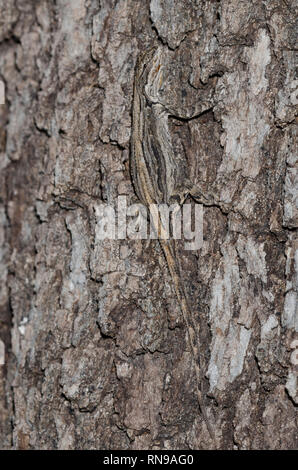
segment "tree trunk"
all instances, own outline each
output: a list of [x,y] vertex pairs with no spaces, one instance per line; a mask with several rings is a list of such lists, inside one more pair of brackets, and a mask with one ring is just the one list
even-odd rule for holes
[[164,85],[166,100],[193,119],[168,118],[176,158],[184,163],[203,207],[204,239],[200,250],[179,250],[179,262],[191,310],[200,329],[201,366],[204,372],[202,387],[206,409],[220,449],[297,449],[297,270],[297,162],[295,154],[297,91],[295,77],[295,0],[221,0],[38,0],[2,0],[0,6],[0,80],[5,86],[5,104],[0,105],[0,262],[0,444],[5,449],[206,449],[214,448],[198,406],[194,364],[186,329],[167,266],[157,240],[99,239],[98,207],[101,202],[116,208],[118,195],[126,196],[128,205],[138,202],[130,179],[129,160],[134,71],[138,53],[158,44],[166,58]]

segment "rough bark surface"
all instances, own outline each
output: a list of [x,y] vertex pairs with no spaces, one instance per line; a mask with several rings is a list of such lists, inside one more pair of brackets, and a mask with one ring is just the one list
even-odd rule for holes
[[295,76],[295,16],[296,0],[174,0],[0,0],[0,79],[5,85],[6,104],[0,106],[0,378],[0,448],[29,449],[209,449],[213,446],[197,406],[194,369],[186,332],[163,256],[156,241],[96,240],[96,207],[101,201],[115,206],[118,195],[126,195],[129,202],[136,202],[128,167],[134,69],[138,52],[157,43],[164,47],[168,73],[164,92],[177,109],[199,116],[189,121],[171,119],[171,132],[177,155],[186,161],[193,182],[213,203],[204,207],[204,243],[201,251],[181,253],[180,261],[191,306],[201,327],[200,343],[204,359],[206,406],[221,449],[297,449],[297,291],[298,287],[297,228],[297,80]]

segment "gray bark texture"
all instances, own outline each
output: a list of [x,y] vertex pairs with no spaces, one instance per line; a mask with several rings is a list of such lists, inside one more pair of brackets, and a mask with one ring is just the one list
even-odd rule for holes
[[5,86],[5,103],[0,106],[0,448],[4,449],[208,449],[215,448],[198,407],[194,366],[186,330],[163,254],[156,240],[98,240],[96,208],[100,202],[115,206],[118,195],[126,195],[129,203],[138,203],[130,178],[129,159],[134,70],[138,53],[154,45],[162,46],[166,64],[164,95],[181,114],[196,115],[192,120],[169,118],[171,135],[177,158],[184,161],[192,180],[207,202],[204,206],[204,244],[199,251],[180,251],[179,257],[191,309],[200,328],[200,345],[204,375],[202,387],[207,412],[221,449],[297,449],[297,336],[298,240],[296,111],[298,101],[295,74],[295,20],[296,0],[0,0],[0,80]]

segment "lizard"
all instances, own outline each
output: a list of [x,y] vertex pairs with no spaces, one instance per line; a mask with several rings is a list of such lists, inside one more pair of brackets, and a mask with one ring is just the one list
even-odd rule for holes
[[201,391],[202,375],[200,365],[200,357],[198,341],[199,330],[196,324],[193,313],[188,303],[186,294],[175,252],[175,240],[167,238],[157,206],[159,204],[178,201],[179,207],[190,192],[189,188],[177,187],[177,180],[179,180],[179,167],[175,158],[168,126],[168,115],[175,115],[174,111],[161,102],[159,95],[163,80],[161,52],[159,47],[154,47],[138,55],[136,66],[134,84],[132,118],[132,127],[130,161],[130,170],[132,182],[136,193],[139,199],[150,211],[155,231],[165,257],[169,271],[187,330],[191,350],[194,361],[196,380],[196,388],[198,403],[204,420],[212,440],[216,443],[214,433],[209,421]]

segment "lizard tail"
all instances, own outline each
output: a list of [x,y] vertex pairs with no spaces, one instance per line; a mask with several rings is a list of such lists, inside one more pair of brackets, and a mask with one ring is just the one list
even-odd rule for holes
[[159,238],[160,243],[166,259],[172,280],[173,280],[176,294],[181,307],[183,318],[187,328],[190,345],[194,359],[196,378],[196,385],[198,402],[204,420],[211,438],[216,443],[216,438],[208,418],[204,402],[200,388],[200,384],[202,383],[202,375],[200,365],[199,349],[197,343],[197,335],[195,331],[195,324],[191,310],[188,305],[186,296],[180,274],[178,265],[176,260],[175,251],[172,243],[167,240]]

